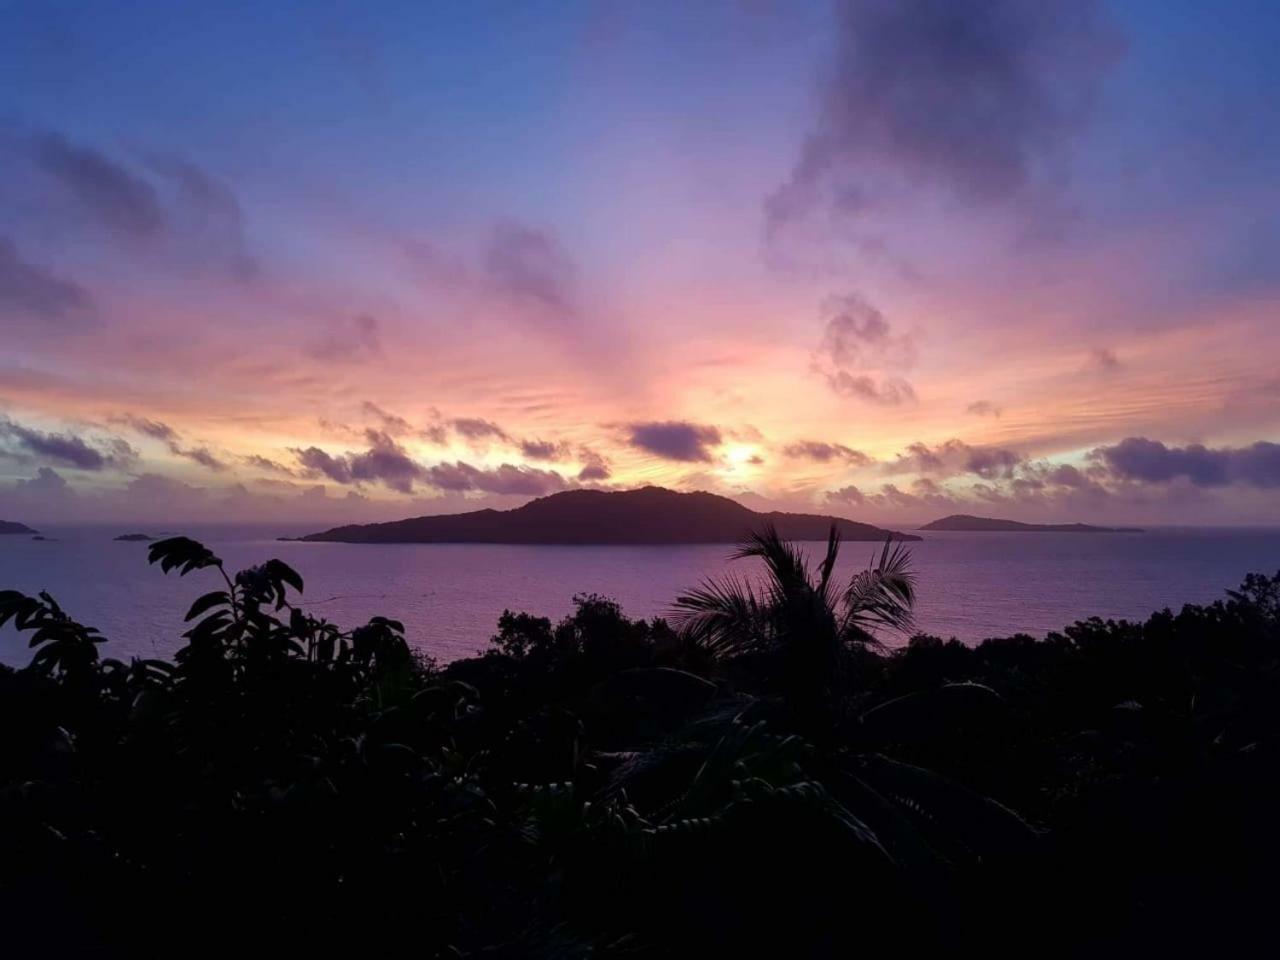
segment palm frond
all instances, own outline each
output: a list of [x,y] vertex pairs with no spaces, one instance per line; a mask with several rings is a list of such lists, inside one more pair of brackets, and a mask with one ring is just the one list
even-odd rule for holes
[[807,562],[803,554],[793,545],[782,538],[772,524],[767,524],[762,531],[753,532],[731,559],[758,558],[763,561],[769,573],[769,581],[771,588],[783,597],[794,597],[812,590]]
[[877,626],[903,632],[909,631],[913,622],[913,608],[916,597],[916,575],[912,567],[912,554],[900,543],[888,538],[877,562],[852,577],[843,597],[845,632],[862,640],[873,639],[869,631]]
[[817,588],[818,595],[827,603],[830,599],[830,585],[833,572],[839,555],[841,540],[838,526],[832,522],[829,531],[826,552],[819,568],[819,582]]
[[698,588],[675,599],[673,619],[678,629],[689,639],[717,657],[729,657],[754,650],[767,643],[769,633],[767,607],[748,583],[734,576],[728,576],[721,579],[708,579]]

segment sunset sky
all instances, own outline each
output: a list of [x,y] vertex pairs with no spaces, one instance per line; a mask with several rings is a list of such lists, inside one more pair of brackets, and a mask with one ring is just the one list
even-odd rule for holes
[[561,489],[652,484],[725,493],[749,504],[906,524],[957,511],[1027,519],[1193,524],[1280,523],[1280,4],[1270,0],[1068,0],[610,3],[0,2],[0,518],[32,522],[215,519],[333,523],[516,504]]

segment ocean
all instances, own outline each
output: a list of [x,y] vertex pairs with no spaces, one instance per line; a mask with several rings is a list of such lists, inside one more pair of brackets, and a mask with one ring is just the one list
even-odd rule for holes
[[[304,607],[347,628],[380,614],[404,621],[409,642],[443,662],[483,651],[504,608],[558,618],[571,610],[574,594],[595,593],[616,599],[631,617],[667,614],[676,595],[706,578],[730,572],[753,575],[750,561],[728,562],[731,545],[612,547],[484,545],[362,545],[276,541],[276,535],[298,535],[301,530],[230,527],[190,527],[179,532],[204,540],[233,570],[276,557],[292,565],[305,579]],[[1160,529],[1138,534],[929,533],[911,547],[920,581],[915,630],[969,642],[1021,632],[1039,636],[1085,617],[1144,618],[1154,610],[1216,600],[1250,573],[1280,571],[1280,529]],[[74,616],[107,636],[103,656],[170,656],[181,644],[182,618],[192,599],[221,585],[216,573],[204,570],[180,579],[147,564],[147,544],[113,541],[124,528],[44,528],[44,543],[24,536],[0,536],[0,589],[47,590]],[[0,631],[0,662],[16,665],[27,662],[26,641],[9,626]],[[845,543],[840,571],[846,576],[868,562],[877,544]],[[890,645],[906,642],[904,637],[884,636]]]

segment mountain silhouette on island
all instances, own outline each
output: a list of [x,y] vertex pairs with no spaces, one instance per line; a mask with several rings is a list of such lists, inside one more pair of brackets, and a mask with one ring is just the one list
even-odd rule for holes
[[459,514],[426,516],[390,522],[344,526],[298,538],[302,540],[359,543],[485,543],[575,545],[638,545],[736,543],[772,524],[786,540],[825,540],[833,523],[845,540],[918,540],[922,538],[832,516],[776,512],[758,513],[728,498],[704,492],[684,493],[651,486],[629,491],[574,490],[539,498],[513,510],[487,509]]
[[20,523],[9,521],[0,521],[0,535],[23,534],[32,535],[39,532]]
[[1144,532],[1139,528],[1094,526],[1080,523],[1062,524],[1033,524],[1003,519],[957,514],[940,519],[919,528],[926,531],[1005,532],[1058,532],[1081,533],[1139,533]]

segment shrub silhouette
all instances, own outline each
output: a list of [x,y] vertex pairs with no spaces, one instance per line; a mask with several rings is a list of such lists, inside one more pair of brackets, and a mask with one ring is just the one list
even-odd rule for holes
[[583,595],[563,621],[505,612],[488,654],[442,666],[413,653],[399,622],[379,617],[348,631],[305,612],[302,576],[276,559],[232,575],[204,545],[181,537],[150,544],[150,560],[167,573],[210,578],[216,587],[193,602],[175,661],[109,659],[100,634],[79,624],[50,597],[0,593],[0,619],[31,635],[32,665],[0,671],[0,928],[12,952],[166,955],[244,950],[415,952],[439,956],[707,956],[748,952],[820,957],[860,950],[980,949],[994,955],[1222,947],[1266,929],[1267,881],[1280,848],[1275,812],[1280,724],[1280,577],[1253,576],[1219,603],[1154,614],[1145,624],[1087,620],[1050,637],[993,639],[973,648],[922,636],[895,652],[875,645],[873,628],[906,625],[913,591],[906,557],[888,549],[854,587],[834,587],[835,537],[814,577],[797,552],[766,531],[751,544],[771,577],[761,594],[704,586],[679,632],[660,620],[631,620],[610,600]]

